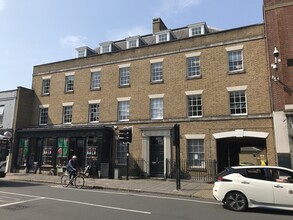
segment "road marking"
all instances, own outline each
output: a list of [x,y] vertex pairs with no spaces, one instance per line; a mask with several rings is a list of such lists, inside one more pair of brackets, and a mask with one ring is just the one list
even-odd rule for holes
[[107,206],[95,204],[83,202],[74,201],[61,199],[53,198],[46,197],[46,199],[51,200],[63,202],[78,204],[90,206],[103,208],[116,210],[129,212],[133,212],[143,214],[151,214],[151,212],[141,211],[140,210],[128,209],[116,207],[111,206]]
[[131,193],[123,192],[116,192],[106,191],[92,190],[84,189],[70,188],[59,186],[54,185],[50,187],[56,188],[60,188],[66,190],[71,190],[84,191],[94,193],[108,194],[125,195],[140,197],[152,198],[161,199],[171,200],[182,201],[198,203],[209,204],[218,205],[222,205],[222,203],[218,202],[213,202],[200,200],[192,199],[186,199],[178,197],[157,196],[152,195],[140,194]]
[[4,203],[16,201],[20,201],[21,200],[16,198],[5,196],[0,196],[0,202]]
[[142,214],[146,214],[150,215],[152,213],[150,212],[145,211],[130,209],[122,208],[118,207],[101,205],[97,204],[82,202],[69,200],[54,198],[50,197],[46,197],[31,195],[24,194],[18,193],[14,193],[10,192],[0,191],[0,193],[13,195],[27,197],[31,197],[34,199],[19,201],[20,202],[9,203],[2,205],[0,205],[0,207],[2,207],[22,203],[39,200],[44,199],[62,202],[84,205],[109,209],[121,211],[138,213]]
[[45,199],[45,197],[40,197],[32,199],[29,200],[25,200],[11,203],[7,203],[7,204],[0,205],[0,208],[3,207],[14,205],[23,203],[32,202],[33,201]]

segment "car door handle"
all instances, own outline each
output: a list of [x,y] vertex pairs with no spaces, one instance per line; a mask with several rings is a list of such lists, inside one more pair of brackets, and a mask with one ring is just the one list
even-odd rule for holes
[[274,185],[275,188],[283,188],[283,186],[279,185]]
[[250,182],[244,181],[240,183],[244,184],[250,184]]

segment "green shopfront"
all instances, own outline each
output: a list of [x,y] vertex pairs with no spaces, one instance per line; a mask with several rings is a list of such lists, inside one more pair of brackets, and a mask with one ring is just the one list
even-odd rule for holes
[[[114,133],[112,128],[102,127],[71,127],[69,128],[47,129],[29,129],[19,130],[17,133],[18,139],[17,148],[15,153],[16,157],[14,158],[15,170],[19,172],[44,173],[56,174],[64,171],[68,160],[75,154],[78,158],[78,162],[80,167],[87,165],[91,166],[90,174],[96,177],[101,169],[101,164],[111,164],[113,157]],[[108,173],[111,173],[111,167],[109,167]]]

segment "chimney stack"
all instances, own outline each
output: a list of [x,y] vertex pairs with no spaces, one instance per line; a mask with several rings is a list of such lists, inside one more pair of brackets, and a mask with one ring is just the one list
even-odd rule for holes
[[165,24],[164,23],[161,18],[154,18],[153,21],[153,34],[160,31],[165,30],[167,30],[167,28]]

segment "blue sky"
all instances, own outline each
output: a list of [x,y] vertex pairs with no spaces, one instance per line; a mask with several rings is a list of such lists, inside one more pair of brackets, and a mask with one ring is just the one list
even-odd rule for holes
[[86,45],[93,49],[98,47],[101,42],[120,40],[132,36],[150,34],[152,30],[152,19],[160,16],[168,28],[172,29],[182,27],[195,23],[205,21],[208,26],[224,29],[229,29],[263,22],[262,4],[263,0],[0,0],[0,73],[1,77],[0,84],[0,91],[15,89],[19,86],[31,88],[33,66],[63,60],[75,58],[76,54],[75,48]]

